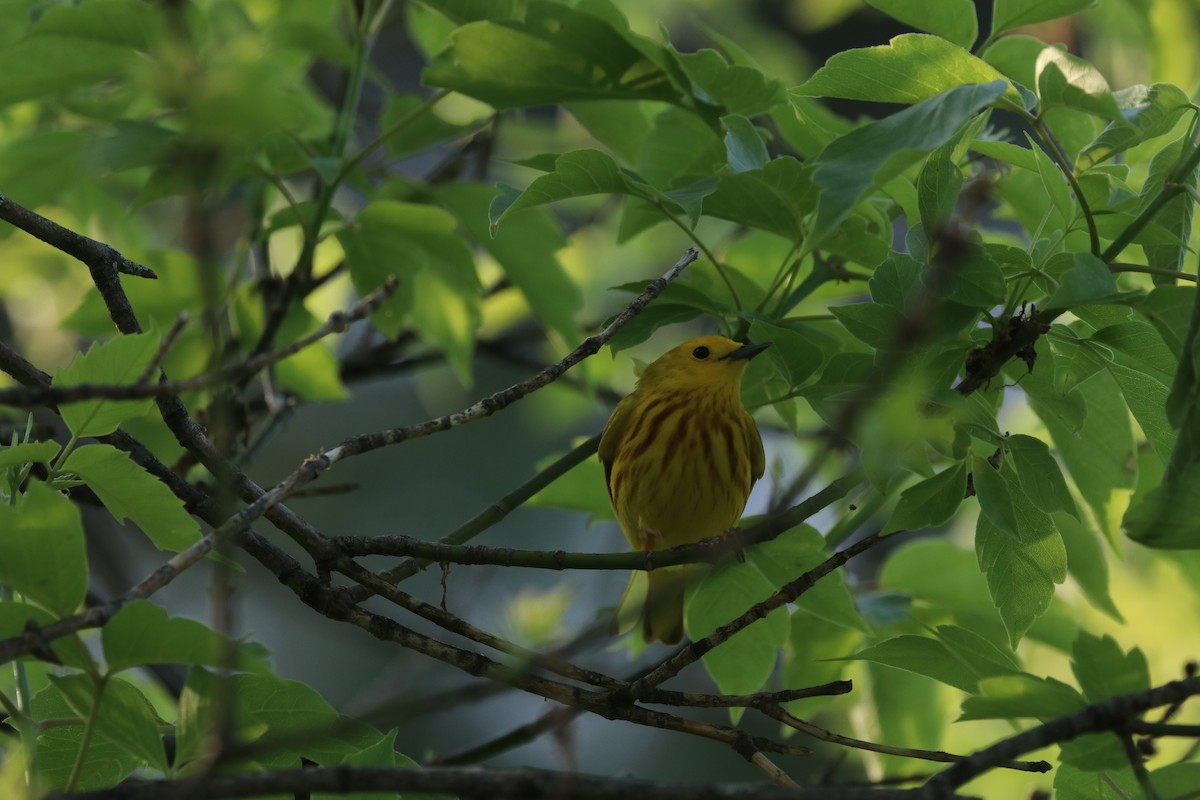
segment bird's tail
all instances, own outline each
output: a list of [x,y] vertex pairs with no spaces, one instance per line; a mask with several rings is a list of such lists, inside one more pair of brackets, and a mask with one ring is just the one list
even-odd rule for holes
[[686,588],[695,570],[691,565],[654,570],[648,573],[648,584],[642,573],[635,572],[623,596],[613,621],[612,629],[616,633],[622,633],[633,627],[634,621],[640,612],[643,636],[646,642],[660,641],[666,644],[677,644],[683,637],[683,614]]

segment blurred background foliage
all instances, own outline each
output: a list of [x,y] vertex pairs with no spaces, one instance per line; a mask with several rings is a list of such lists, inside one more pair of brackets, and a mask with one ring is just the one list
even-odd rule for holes
[[[236,459],[260,484],[271,485],[308,455],[352,435],[406,424],[457,409],[561,357],[677,259],[692,239],[670,224],[628,237],[638,218],[609,194],[579,198],[515,215],[491,236],[487,216],[496,180],[524,188],[538,175],[521,161],[605,143],[647,178],[671,169],[675,144],[696,134],[683,114],[654,151],[620,150],[624,125],[632,141],[649,117],[622,114],[615,105],[494,109],[461,93],[437,95],[420,80],[472,4],[397,2],[385,6],[306,0],[206,0],[194,2],[0,0],[0,46],[12,66],[0,81],[0,192],[157,270],[158,281],[122,281],[144,326],[162,332],[184,311],[193,318],[164,362],[172,378],[198,374],[251,351],[293,269],[317,280],[281,322],[275,343],[291,341],[398,269],[404,278],[397,299],[367,324],[282,362],[243,403],[246,424]],[[326,479],[352,491],[291,502],[327,535],[396,533],[436,540],[602,425],[616,397],[631,389],[638,363],[715,324],[695,310],[695,298],[724,292],[711,266],[694,268],[679,290],[691,304],[662,299],[606,353],[493,419],[350,461]],[[849,676],[857,686],[853,696],[802,701],[795,712],[846,734],[897,745],[968,752],[1013,730],[1003,719],[957,722],[964,689],[868,660],[840,660],[900,631],[921,634],[908,608],[957,609],[920,620],[1004,632],[970,544],[977,524],[972,509],[936,532],[856,562],[849,575],[862,617],[840,624],[802,609],[791,616],[784,654],[767,685],[795,687]],[[457,753],[544,712],[543,700],[511,692],[478,692],[454,671],[298,609],[294,597],[254,565],[237,579],[237,632],[267,647],[276,673],[310,684],[341,711],[399,731],[396,748],[416,758]],[[1191,551],[1149,552],[1114,535],[1133,483],[1110,506],[1106,549],[1076,520],[1058,521],[1069,548],[1107,564],[1107,586],[1067,581],[1018,647],[1024,670],[1071,682],[1071,647],[1081,629],[1143,652],[1155,683],[1178,676],[1200,640],[1200,565]],[[786,89],[801,83],[836,52],[883,44],[912,29],[859,0],[616,0],[632,31],[689,53],[715,44],[746,55]],[[481,626],[537,648],[562,644],[606,614],[622,593],[623,575],[457,568],[418,576],[409,588]],[[46,372],[64,366],[91,341],[114,333],[107,312],[78,263],[5,225],[0,230],[0,336]],[[1196,0],[1110,0],[1081,13],[1019,30],[1091,60],[1114,88],[1168,81],[1190,91],[1196,86],[1200,7]],[[758,779],[750,766],[701,742],[588,716],[549,736],[488,758],[488,762],[695,780]],[[625,546],[607,508],[599,466],[591,462],[487,533],[489,545],[605,552]],[[769,467],[746,512],[757,515],[837,476],[839,458],[810,474],[806,463],[826,447],[826,419],[798,398],[760,414]],[[94,594],[116,596],[162,559],[144,539],[92,508],[85,514]],[[695,232],[760,288],[788,253],[784,239],[706,215]],[[926,771],[919,762],[818,746],[818,758],[790,769],[813,780],[874,780]],[[843,538],[883,526],[896,500],[869,491],[812,523]],[[207,619],[208,574],[193,569],[156,598],[173,613]],[[153,413],[125,426],[165,461],[204,479]],[[820,322],[829,306],[866,297],[864,283],[829,281],[793,313]],[[836,99],[812,111],[833,127],[885,116],[900,106]],[[1053,778],[996,772],[971,788],[991,798],[1024,796]],[[861,260],[905,241],[900,226],[868,236],[845,230],[841,251]],[[1009,397],[998,430],[1046,435],[1040,420],[1021,399]],[[884,439],[911,424],[902,397],[864,424]],[[601,670],[622,675],[631,670],[627,648],[604,643],[586,657]],[[745,399],[756,406],[776,397],[764,374],[750,373]],[[169,719],[170,687],[145,683]],[[398,211],[403,237],[373,239]],[[1006,201],[1031,191],[1017,176],[1000,191]],[[363,12],[370,56],[350,33]],[[710,688],[707,676],[693,670],[680,688]],[[191,409],[206,408],[211,392],[184,396]],[[357,253],[380,272],[344,267]],[[777,735],[774,724],[746,720],[751,730]],[[324,216],[319,243],[304,228]],[[1149,164],[1135,156],[1129,163],[1144,178]],[[978,2],[978,18],[991,18],[991,3]],[[392,130],[380,149],[362,147]],[[1138,480],[1154,485],[1150,461]],[[997,114],[992,125],[1020,127]]]

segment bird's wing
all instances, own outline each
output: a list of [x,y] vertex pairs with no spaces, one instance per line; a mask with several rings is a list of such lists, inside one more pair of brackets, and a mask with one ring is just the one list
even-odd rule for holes
[[606,483],[611,498],[612,494],[611,483],[611,474],[613,463],[633,416],[632,412],[636,404],[636,393],[632,393],[621,400],[614,410],[602,434],[598,449],[598,454],[605,471]]
[[765,474],[765,454],[760,434],[752,417],[747,411],[743,410],[743,428],[747,441],[747,446],[751,463],[751,486]]

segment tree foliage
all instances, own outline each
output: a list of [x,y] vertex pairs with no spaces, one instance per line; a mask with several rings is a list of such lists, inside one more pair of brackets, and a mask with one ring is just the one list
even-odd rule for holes
[[[1163,737],[1197,735],[1170,718],[1195,713],[1195,652],[1164,644],[1154,606],[1195,607],[1200,536],[1200,313],[1190,256],[1200,140],[1187,88],[1165,80],[1123,84],[1036,24],[1066,18],[1108,43],[1125,23],[1153,28],[1149,10],[1087,0],[996,0],[989,20],[967,2],[867,1],[909,29],[886,42],[836,53],[801,81],[775,67],[780,57],[701,21],[652,29],[610,0],[420,0],[355,4],[16,0],[0,24],[8,68],[0,82],[0,279],[11,337],[0,349],[9,430],[0,451],[0,659],[14,668],[1,682],[0,794],[168,797],[191,778],[235,796],[338,789],[383,795],[699,796],[697,786],[592,778],[582,772],[455,771],[396,751],[396,734],[342,713],[221,620],[242,572],[275,578],[293,593],[295,619],[318,614],[463,673],[557,703],[525,735],[558,729],[580,713],[719,741],[781,785],[814,782],[819,769],[793,758],[814,739],[855,753],[835,784],[908,777],[913,789],[829,787],[801,797],[945,797],[964,785],[994,797],[1051,785],[1060,797],[1171,797],[1200,785],[1194,754]],[[465,545],[523,503],[611,520],[592,438],[575,447],[526,435],[537,473],[436,543],[418,518],[375,538],[322,529],[286,504],[343,462],[488,418],[553,383],[571,381],[603,405],[629,384],[597,351],[653,357],[687,328],[773,343],[749,368],[742,395],[768,435],[768,497],[733,539],[643,557]],[[570,621],[562,594],[514,601],[519,636],[502,637],[402,583],[432,561],[462,569],[581,569],[647,569],[688,561],[714,562],[686,606],[690,648],[665,656],[625,642],[646,669],[620,678],[577,653],[608,637]],[[302,403],[345,415],[365,381],[403,373],[422,385],[438,363],[469,389],[489,357],[520,365],[526,379],[461,408],[442,402],[425,423],[408,407],[384,429],[306,445],[313,455],[260,488],[245,466]],[[161,552],[161,566],[113,597],[96,592],[96,514],[131,523]],[[189,569],[211,574],[215,625],[169,614],[154,596]],[[396,44],[398,24],[421,62],[419,90],[385,69],[380,43]],[[690,694],[659,686],[700,660],[712,689]],[[494,723],[479,759],[503,750],[507,727]],[[1195,623],[1170,616],[1174,643],[1195,641]],[[745,783],[724,796],[769,796],[767,787]],[[180,685],[164,681],[162,664],[188,668]],[[439,477],[446,487],[476,479],[465,469]],[[879,544],[873,566],[843,570]],[[1159,582],[1179,595],[1143,602]],[[405,557],[377,571],[365,556]]]

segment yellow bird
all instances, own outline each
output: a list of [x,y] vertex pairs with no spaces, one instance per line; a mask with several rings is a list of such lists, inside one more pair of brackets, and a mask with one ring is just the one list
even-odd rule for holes
[[[618,404],[606,426],[599,445],[599,457],[605,469],[609,498],[620,525],[634,550],[659,550],[730,532],[742,514],[754,483],[764,474],[765,456],[758,428],[740,400],[740,383],[749,360],[767,348],[769,343],[744,345],[721,336],[703,336],[683,343],[647,366],[634,391]],[[641,610],[644,640],[674,644],[682,638],[684,595],[693,564],[649,571],[649,588]],[[634,601],[632,579],[621,604],[623,609]]]

